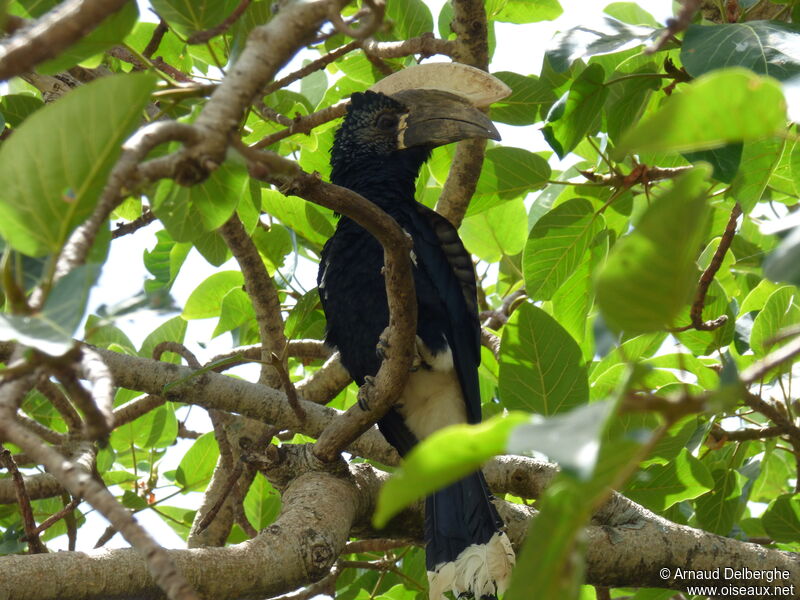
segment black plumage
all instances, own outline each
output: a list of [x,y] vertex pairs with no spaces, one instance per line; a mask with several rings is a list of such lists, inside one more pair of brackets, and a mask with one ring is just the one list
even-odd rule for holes
[[[391,215],[413,240],[413,274],[418,305],[417,333],[422,363],[417,373],[412,373],[402,399],[377,424],[386,438],[403,455],[434,428],[455,422],[479,422],[481,417],[478,372],[480,360],[480,328],[477,311],[476,286],[473,264],[454,227],[444,218],[415,200],[415,179],[433,147],[468,137],[499,138],[490,120],[461,98],[442,91],[410,90],[389,96],[377,93],[354,94],[345,120],[336,135],[331,155],[331,181],[361,194]],[[318,280],[320,295],[327,320],[327,341],[340,351],[342,363],[359,385],[379,370],[378,340],[389,322],[383,267],[383,249],[377,240],[358,224],[344,215],[322,253]],[[426,502],[427,565],[430,573],[455,560],[469,545],[486,543],[503,526],[480,471],[434,494]],[[416,389],[442,389],[441,397],[416,399]]]

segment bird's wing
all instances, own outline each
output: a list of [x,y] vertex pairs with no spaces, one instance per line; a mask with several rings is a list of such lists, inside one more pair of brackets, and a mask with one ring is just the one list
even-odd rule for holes
[[422,204],[415,203],[418,218],[412,220],[419,224],[414,232],[410,232],[415,242],[414,250],[418,266],[427,272],[445,308],[450,325],[444,329],[453,357],[453,363],[459,379],[467,408],[467,422],[474,423],[481,421],[480,394],[478,372],[480,361],[480,326],[478,316],[476,277],[471,257],[464,247],[455,228],[448,220]]

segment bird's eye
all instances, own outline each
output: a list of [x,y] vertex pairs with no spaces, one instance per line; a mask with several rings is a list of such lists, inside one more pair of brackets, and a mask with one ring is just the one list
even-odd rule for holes
[[397,126],[398,121],[398,117],[393,114],[388,114],[384,113],[379,116],[377,120],[376,124],[378,128],[385,131],[392,130]]

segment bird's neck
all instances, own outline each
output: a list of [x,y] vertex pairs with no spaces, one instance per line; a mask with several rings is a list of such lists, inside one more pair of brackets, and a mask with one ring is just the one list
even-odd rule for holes
[[383,157],[374,157],[336,165],[331,174],[331,182],[354,191],[358,193],[390,213],[394,212],[392,208],[415,202],[415,183],[421,167],[430,153],[421,150],[418,152],[410,153],[406,151]]

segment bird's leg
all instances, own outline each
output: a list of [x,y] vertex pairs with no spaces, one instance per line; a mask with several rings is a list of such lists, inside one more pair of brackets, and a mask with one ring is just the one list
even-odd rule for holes
[[364,384],[359,389],[357,395],[357,403],[360,409],[364,411],[369,411],[369,396],[375,384],[373,376],[364,376]]
[[[426,354],[430,354],[420,337],[417,335],[414,347],[414,355],[410,369],[410,372],[416,372],[420,367],[426,363]],[[386,327],[379,337],[376,348],[376,352],[378,356],[382,361],[388,359],[390,346],[389,339],[389,334],[390,328]]]

